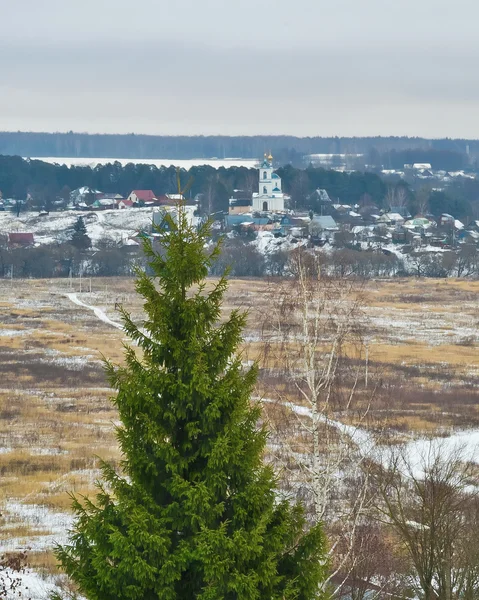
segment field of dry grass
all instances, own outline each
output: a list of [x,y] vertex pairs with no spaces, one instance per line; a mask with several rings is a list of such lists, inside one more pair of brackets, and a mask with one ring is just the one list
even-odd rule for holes
[[[51,524],[69,524],[69,498],[67,492],[91,494],[98,472],[98,456],[115,463],[119,458],[114,435],[116,415],[109,400],[110,392],[102,369],[101,356],[106,356],[115,362],[122,361],[122,331],[101,320],[89,309],[76,304],[66,295],[74,292],[83,303],[99,308],[112,321],[120,321],[115,305],[122,302],[135,319],[141,319],[142,307],[131,279],[93,279],[91,292],[79,294],[79,281],[74,281],[72,289],[66,280],[1,282],[0,295],[0,501],[3,505],[0,532],[0,546],[5,550],[30,547],[35,567],[50,572],[54,564],[50,549],[54,539],[61,541],[64,536],[62,528]],[[365,290],[368,346],[371,376],[381,380],[378,393],[371,408],[369,422],[372,427],[387,426],[399,432],[443,434],[452,428],[479,427],[477,392],[479,380],[478,341],[478,310],[479,282],[452,280],[407,280],[370,282]],[[265,314],[266,282],[257,280],[232,280],[226,299],[225,312],[238,307],[249,311],[244,350],[245,361],[261,356],[261,331]]]

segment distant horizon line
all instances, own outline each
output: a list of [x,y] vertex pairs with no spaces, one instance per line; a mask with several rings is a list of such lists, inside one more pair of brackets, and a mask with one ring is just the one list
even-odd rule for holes
[[278,137],[294,138],[302,140],[313,139],[353,139],[391,139],[423,140],[438,141],[442,140],[461,141],[467,141],[478,142],[479,138],[455,137],[446,136],[430,137],[419,135],[388,135],[384,134],[352,135],[300,135],[284,133],[279,133],[275,134],[271,133],[265,134],[260,133],[254,134],[223,134],[219,133],[183,134],[139,133],[132,132],[120,133],[77,131],[70,130],[64,131],[56,131],[14,130],[0,130],[0,134],[61,135],[104,136],[124,136],[147,137],[180,138],[272,138]]

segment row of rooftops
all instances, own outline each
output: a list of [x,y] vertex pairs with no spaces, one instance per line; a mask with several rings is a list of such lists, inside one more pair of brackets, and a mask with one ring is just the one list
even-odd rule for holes
[[[95,210],[116,209],[114,208],[123,209],[132,208],[138,206],[173,206],[180,202],[188,202],[182,194],[156,194],[151,190],[132,190],[128,197],[124,198],[118,194],[107,194],[96,191],[95,192],[89,191],[77,196],[77,201],[73,203],[77,208]],[[87,204],[85,201],[93,192],[95,196],[95,200],[91,204]]]

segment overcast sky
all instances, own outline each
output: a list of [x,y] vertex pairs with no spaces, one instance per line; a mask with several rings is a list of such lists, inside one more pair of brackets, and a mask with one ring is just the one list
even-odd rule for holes
[[159,134],[235,134],[354,135],[416,135],[430,137],[479,137],[479,40],[478,31],[479,3],[475,0],[173,0],[0,0],[0,130],[127,132]]

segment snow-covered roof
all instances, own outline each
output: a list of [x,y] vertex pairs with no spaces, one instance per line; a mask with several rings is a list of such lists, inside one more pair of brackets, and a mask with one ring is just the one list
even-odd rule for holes
[[327,215],[328,216],[314,216],[311,222],[315,224],[320,226],[323,229],[338,229],[337,225],[335,221],[331,216]]
[[99,194],[103,193],[99,190],[97,190],[87,187],[88,186],[83,186],[72,192],[72,195],[76,193],[80,195],[91,194],[89,193],[95,194]]
[[387,213],[388,218],[391,220],[400,221],[404,221],[404,217],[400,214],[399,213],[391,212],[392,213]]
[[414,163],[413,166],[414,169],[421,170],[431,170],[432,168],[431,164],[429,163]]
[[370,225],[366,226],[353,226],[351,230],[353,234],[358,234],[364,231],[368,231],[372,232],[374,228],[374,226]]
[[423,217],[419,217],[407,221],[403,224],[407,228],[411,228],[420,227],[424,229],[428,228],[432,226],[432,223],[427,219]]

